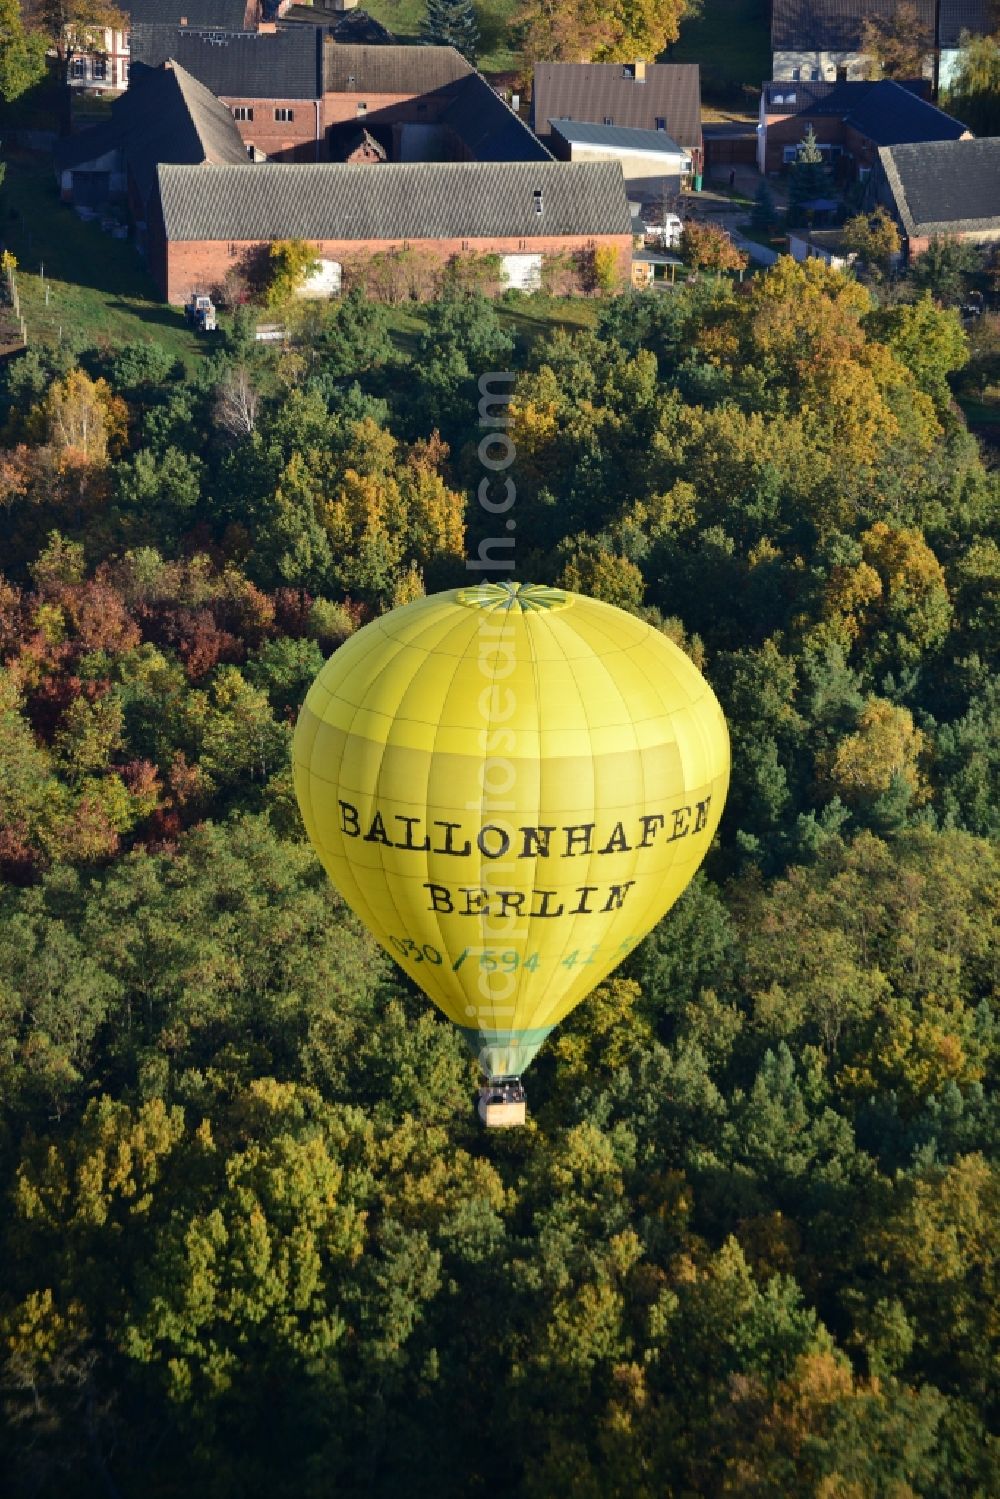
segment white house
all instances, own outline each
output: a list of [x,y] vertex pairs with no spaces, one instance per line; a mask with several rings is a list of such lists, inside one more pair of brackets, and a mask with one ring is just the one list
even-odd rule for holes
[[819,259],[834,269],[847,270],[856,258],[856,254],[844,248],[842,231],[838,230],[801,230],[788,230],[789,255],[795,260],[800,262],[809,259]]
[[[772,79],[799,82],[861,81],[869,76],[870,58],[861,48],[866,21],[890,21],[897,9],[897,0],[808,0],[773,0],[771,33]],[[946,87],[955,68],[962,32],[983,36],[995,30],[990,0],[913,0],[921,28],[928,39],[928,50],[924,60],[923,76],[934,78],[935,47],[938,53],[939,85]]]
[[692,175],[692,154],[680,146],[663,130],[647,130],[563,119],[550,119],[550,148],[558,160],[597,161],[615,160],[621,163],[626,189],[630,196],[646,201],[675,197]]

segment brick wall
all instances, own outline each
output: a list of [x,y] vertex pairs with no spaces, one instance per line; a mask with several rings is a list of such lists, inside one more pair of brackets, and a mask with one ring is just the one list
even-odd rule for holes
[[818,145],[845,145],[845,129],[843,120],[835,117],[815,117],[811,119],[798,116],[768,117],[766,124],[766,141],[765,172],[779,172],[784,164],[784,148],[789,147],[798,147],[804,138],[808,125],[812,123]]
[[[242,266],[268,242],[254,241],[225,242],[207,241],[165,243],[159,211],[151,209],[148,233],[148,256],[151,271],[169,303],[176,305],[184,303],[192,290],[220,285],[229,270]],[[596,236],[560,236],[519,239],[459,239],[405,242],[408,247],[429,253],[443,266],[455,255],[475,253],[540,253],[547,256],[576,252],[607,245],[616,249],[620,276],[624,283],[630,275],[632,243],[630,234]],[[349,263],[361,254],[404,248],[404,241],[322,241],[311,241],[319,258]]]
[[[322,100],[323,122],[326,127],[349,122],[384,124],[435,123],[452,101],[451,93],[443,89],[425,94],[326,93]],[[359,112],[361,104],[366,107]]]
[[[284,99],[266,100],[251,98],[226,97],[223,101],[232,111],[239,107],[253,110],[253,120],[236,118],[235,123],[245,144],[255,146],[273,160],[313,161],[326,159],[323,131],[322,107],[317,108],[317,101],[298,99]],[[293,118],[289,121],[277,121],[274,114],[278,110],[291,111]],[[317,113],[319,117],[319,128],[317,132]]]
[[[330,159],[327,136],[330,127],[348,123],[372,126],[397,126],[409,123],[435,123],[451,101],[451,95],[445,90],[424,94],[326,93],[320,101],[297,99],[291,100],[225,96],[222,101],[233,111],[238,107],[253,110],[253,120],[235,119],[244,144],[255,146],[273,161],[325,161]],[[275,121],[276,109],[291,110],[292,121]]]
[[[948,238],[956,238],[964,242],[982,246],[1000,245],[1000,226],[951,234]],[[911,262],[930,247],[930,236],[912,236],[906,242],[908,259]]]
[[382,162],[383,158],[373,146],[363,142],[343,159],[350,164],[361,163],[373,164]]

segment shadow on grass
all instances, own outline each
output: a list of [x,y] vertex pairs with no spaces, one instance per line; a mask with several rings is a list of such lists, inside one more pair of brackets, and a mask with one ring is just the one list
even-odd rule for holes
[[133,242],[110,239],[96,222],[84,222],[60,199],[51,157],[38,153],[12,152],[7,159],[7,172],[3,190],[5,243],[13,251],[23,272],[34,274],[43,266],[50,277],[107,294],[147,300],[159,297],[154,282],[139,260]]
[[164,303],[153,303],[146,299],[138,300],[126,296],[111,299],[108,304],[109,308],[135,318],[144,323],[168,329],[174,332],[183,332],[188,328],[183,312]]

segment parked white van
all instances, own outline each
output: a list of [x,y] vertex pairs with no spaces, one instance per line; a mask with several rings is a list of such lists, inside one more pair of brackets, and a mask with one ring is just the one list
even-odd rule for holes
[[683,227],[683,221],[679,216],[673,213],[666,213],[657,223],[645,222],[643,226],[647,237],[654,240],[664,248],[675,248],[679,245]]

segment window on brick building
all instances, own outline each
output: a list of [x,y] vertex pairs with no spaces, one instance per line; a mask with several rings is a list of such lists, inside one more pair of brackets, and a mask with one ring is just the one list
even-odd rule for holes
[[276,107],[274,111],[274,118],[276,122],[292,122],[294,119],[294,112],[292,108],[286,107]]
[[72,60],[71,67],[71,76],[75,79],[81,79],[85,77],[85,60],[81,57],[77,57]]
[[254,118],[253,106],[233,106],[233,113],[234,119],[241,121],[248,121],[252,122]]

